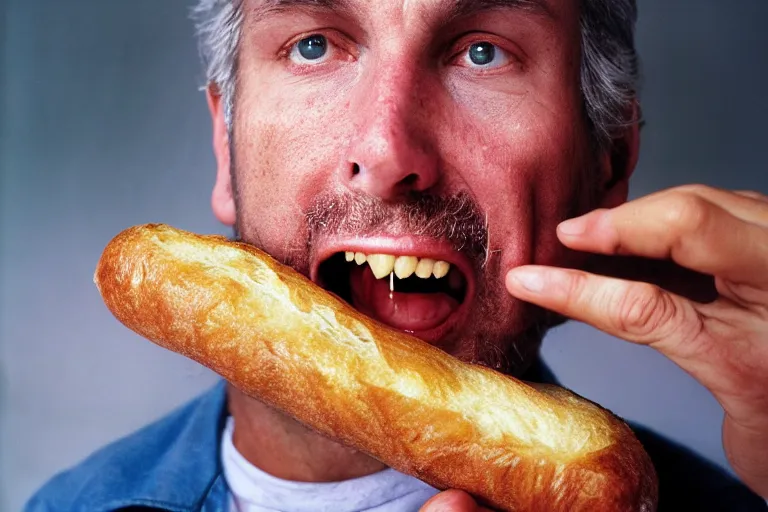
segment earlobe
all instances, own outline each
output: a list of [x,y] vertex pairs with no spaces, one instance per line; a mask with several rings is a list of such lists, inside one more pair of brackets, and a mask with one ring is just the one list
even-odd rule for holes
[[221,178],[218,171],[212,195],[212,207],[214,214],[219,221],[228,226],[233,226],[236,222],[236,208],[231,183],[231,179],[228,171],[226,178]]
[[213,135],[213,147],[217,165],[215,184],[213,190],[211,203],[214,214],[219,221],[226,225],[233,226],[236,221],[236,205],[232,188],[230,144],[229,137],[229,131],[225,121],[224,102],[215,85],[209,85],[206,91],[207,102],[212,121]]
[[633,123],[627,126],[621,136],[614,138],[609,147],[601,151],[599,159],[601,182],[601,201],[597,208],[614,208],[626,202],[629,194],[629,181],[638,162],[640,138],[639,106],[635,101],[634,108]]

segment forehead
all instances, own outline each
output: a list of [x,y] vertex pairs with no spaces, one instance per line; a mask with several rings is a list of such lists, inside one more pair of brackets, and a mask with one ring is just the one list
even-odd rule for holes
[[417,18],[430,21],[447,21],[459,17],[464,17],[490,10],[513,10],[536,16],[555,18],[560,16],[564,7],[572,7],[577,0],[245,0],[246,8],[252,21],[256,21],[267,18],[271,15],[289,12],[296,9],[314,8],[346,14],[367,15],[382,13],[402,19]]

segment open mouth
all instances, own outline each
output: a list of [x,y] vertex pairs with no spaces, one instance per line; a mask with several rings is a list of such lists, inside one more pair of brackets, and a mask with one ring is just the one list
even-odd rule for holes
[[[426,341],[436,342],[460,319],[471,295],[471,280],[468,274],[468,265],[457,257],[457,253],[420,256],[405,253],[388,254],[363,248],[357,250],[347,247],[327,254],[313,270],[312,279],[325,289],[337,295],[362,313],[392,327],[414,334]],[[445,261],[452,258],[459,261]],[[449,256],[443,260],[439,256]]]

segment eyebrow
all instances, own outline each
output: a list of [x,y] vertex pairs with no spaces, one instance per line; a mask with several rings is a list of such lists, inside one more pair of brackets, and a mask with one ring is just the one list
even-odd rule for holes
[[[462,17],[466,17],[486,11],[497,9],[507,9],[527,11],[535,14],[553,18],[553,14],[547,0],[446,0],[438,10],[444,19],[451,20]],[[297,8],[319,8],[330,11],[334,11],[347,13],[356,10],[349,0],[259,0],[253,10],[254,18],[258,20],[271,15]]]

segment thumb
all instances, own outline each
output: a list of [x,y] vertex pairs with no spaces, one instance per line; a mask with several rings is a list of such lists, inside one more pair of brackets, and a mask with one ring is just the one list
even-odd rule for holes
[[423,505],[419,512],[490,512],[490,510],[479,506],[473,498],[468,493],[458,490],[449,490],[440,493],[434,496]]

